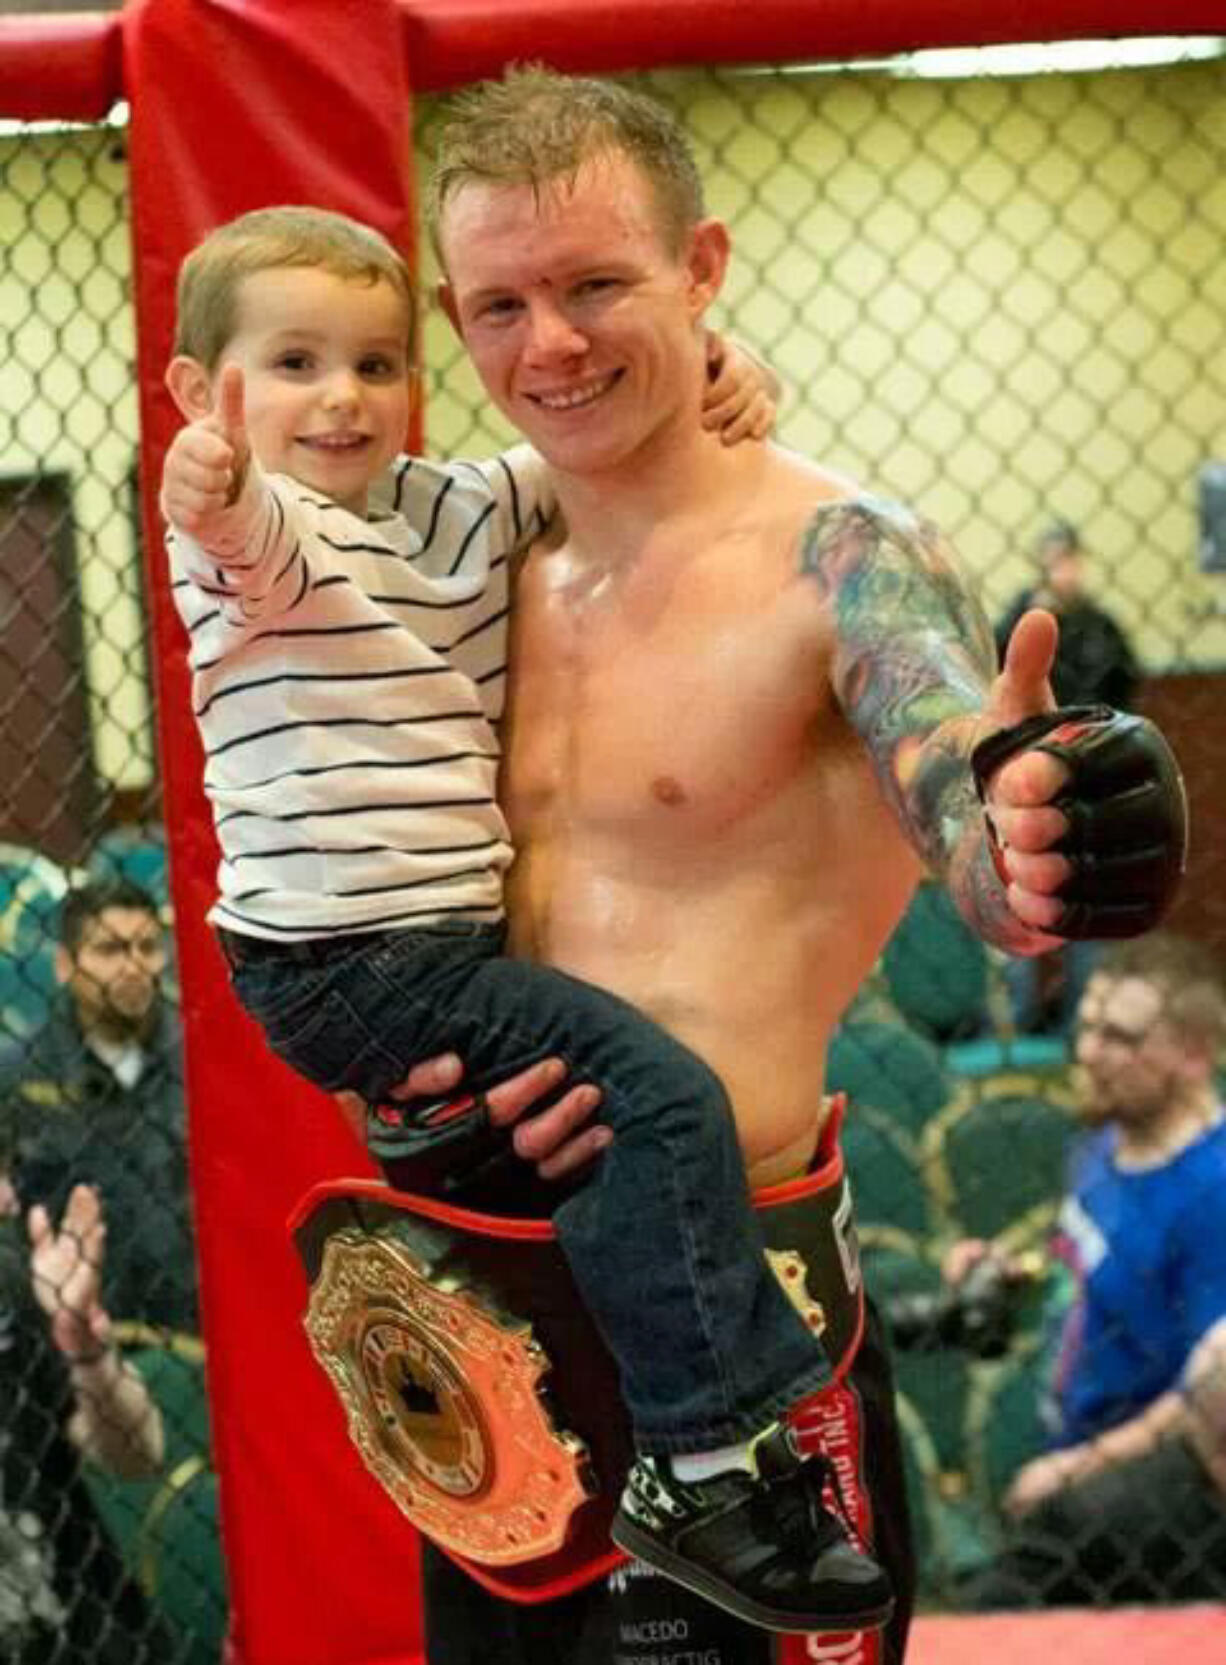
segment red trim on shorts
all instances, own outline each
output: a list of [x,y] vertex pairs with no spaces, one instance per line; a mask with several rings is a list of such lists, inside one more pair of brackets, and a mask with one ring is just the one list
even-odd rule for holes
[[[832,1502],[841,1502],[861,1540],[870,1547],[873,1541],[872,1505],[865,1474],[865,1450],[863,1412],[858,1390],[841,1382],[836,1386],[811,1396],[792,1409],[789,1420],[796,1431],[801,1450],[810,1455],[822,1454],[833,1466],[837,1475],[839,1494]],[[823,1632],[775,1637],[775,1665],[884,1665],[882,1630],[849,1633]]]

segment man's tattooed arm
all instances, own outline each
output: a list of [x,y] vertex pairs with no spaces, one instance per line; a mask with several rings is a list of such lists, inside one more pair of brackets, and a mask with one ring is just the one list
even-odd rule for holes
[[835,623],[834,691],[846,716],[865,743],[880,782],[907,835],[931,872],[945,883],[961,913],[983,939],[1016,953],[1034,949],[1037,935],[1011,912],[994,860],[986,820],[974,786],[968,758],[982,732],[982,715],[996,670],[995,645],[985,616],[958,573],[951,555],[936,529],[885,500],[864,497],[823,507],[814,516],[802,539],[801,568],[817,585]]

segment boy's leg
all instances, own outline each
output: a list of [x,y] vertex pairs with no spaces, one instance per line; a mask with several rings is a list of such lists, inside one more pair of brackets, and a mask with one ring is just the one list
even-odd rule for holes
[[426,1665],[626,1665],[633,1660],[689,1655],[707,1665],[786,1665],[824,1655],[835,1662],[858,1658],[861,1665],[902,1665],[914,1596],[915,1573],[891,1374],[878,1320],[872,1312],[849,1381],[860,1403],[859,1446],[853,1461],[867,1483],[875,1551],[892,1576],[897,1594],[895,1614],[885,1631],[863,1635],[856,1650],[846,1637],[779,1637],[745,1624],[635,1560],[561,1601],[522,1607],[489,1595],[434,1547],[423,1543],[423,1592],[427,1638]]
[[[884,1623],[892,1609],[888,1580],[830,1507],[825,1462],[805,1460],[784,1421],[794,1405],[832,1382],[829,1360],[767,1263],[762,1235],[749,1195],[731,1107],[717,1078],[698,1058],[621,1001],[556,974],[495,962],[479,968],[465,997],[470,1014],[487,994],[486,1028],[496,1021],[512,1043],[550,1013],[549,1049],[600,1086],[613,1141],[585,1186],[558,1206],[553,1221],[582,1298],[617,1361],[637,1452],[611,1532],[620,1547],[751,1624],[796,1632],[819,1626],[865,1628]],[[507,970],[512,970],[524,1010],[517,1016]]]
[[[369,956],[347,981],[345,1002],[364,1016],[367,1039],[345,1037],[372,1063],[381,1037],[390,1065],[365,1076],[385,1093],[404,1076],[424,1033],[432,1051],[456,1051],[465,1061],[464,1091],[479,1105],[481,1091],[545,1055],[563,1057],[572,1081],[591,1080],[603,1094],[601,1116],[615,1136],[585,1185],[554,1198],[553,1222],[583,1298],[623,1372],[623,1391],[640,1447],[660,1454],[703,1450],[753,1438],[795,1402],[830,1381],[830,1364],[768,1267],[748,1190],[731,1110],[719,1079],[703,1062],[624,1001],[557,972],[494,955],[426,967],[411,933]],[[386,1105],[387,1124],[375,1121],[371,1147],[394,1183],[414,1190],[412,1166],[423,1149],[420,1104]],[[438,1123],[442,1153],[454,1160],[448,1193],[459,1202],[471,1194],[463,1120],[445,1119]],[[471,1135],[477,1159],[498,1158],[529,1180],[506,1135],[482,1136],[479,1125]],[[489,1167],[477,1182],[488,1190]]]
[[[600,1085],[614,1141],[588,1182],[555,1209],[555,1224],[583,1297],[623,1370],[625,1398],[642,1448],[662,1453],[701,1450],[750,1439],[797,1400],[829,1381],[829,1364],[767,1267],[747,1188],[731,1112],[718,1078],[697,1058],[627,1004],[559,973],[499,956],[497,934],[462,928],[378,934],[305,964],[263,946],[248,948],[233,970],[236,990],[284,1059],[326,1091],[354,1090],[376,1107],[371,1148],[394,1184],[401,1183],[400,1163],[426,1161],[439,1185],[502,1153],[522,1173],[505,1134],[491,1135],[480,1112],[480,1090],[548,1054],[564,1057],[573,1077]],[[381,1103],[422,1055],[455,1050],[465,1061],[469,1112]]]
[[[415,1052],[453,1049],[469,1062],[469,1085],[478,1089],[535,1057],[560,1053],[575,1074],[598,1082],[615,1139],[586,1185],[557,1208],[554,1222],[583,1299],[618,1363],[639,1451],[614,1528],[622,1546],[754,1624],[797,1631],[816,1625],[880,1625],[891,1611],[888,1584],[877,1565],[856,1547],[827,1505],[821,1465],[804,1461],[779,1418],[831,1380],[829,1360],[770,1270],[749,1196],[732,1113],[718,1079],[701,1061],[622,1001],[554,972],[479,952],[474,944],[429,942],[418,931],[390,937],[342,965],[305,1020],[307,1036],[324,1034],[330,1057],[349,1055],[362,1070],[320,1085],[355,1087],[374,1098],[398,1082]],[[717,1452],[720,1472],[676,1474],[673,1454]],[[439,1123],[443,1153],[464,1158],[454,1119]],[[411,1105],[404,1108],[406,1145],[419,1143],[421,1128]]]
[[[501,1010],[505,1033],[530,1032],[533,1021],[548,1021],[547,1049],[563,1056],[575,1078],[593,1080],[602,1092],[601,1116],[615,1136],[586,1184],[558,1205],[552,1219],[581,1294],[618,1362],[638,1448],[659,1455],[694,1452],[752,1439],[801,1398],[831,1381],[829,1361],[769,1268],[749,1193],[730,1103],[718,1078],[699,1058],[630,1006],[597,989],[535,966],[514,967],[520,987],[521,1012],[509,1014],[505,987],[489,999],[489,1019]],[[469,999],[503,981],[505,964],[481,967]]]

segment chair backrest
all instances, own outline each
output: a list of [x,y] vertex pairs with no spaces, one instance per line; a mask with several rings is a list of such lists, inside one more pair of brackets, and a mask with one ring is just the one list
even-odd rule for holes
[[921,1414],[903,1392],[897,1392],[894,1402],[900,1430],[907,1489],[908,1510],[911,1520],[917,1569],[922,1589],[939,1588],[945,1581],[947,1566],[938,1510],[940,1467],[939,1458]]
[[9,843],[0,844],[0,1042],[20,1038],[42,1025],[55,987],[54,961],[59,925],[59,908],[70,883],[70,875],[58,864],[36,850]]
[[1069,1150],[1077,1132],[1071,1090],[1047,1079],[1011,1074],[967,1084],[952,1104],[925,1130],[922,1142],[925,1170],[938,1214],[951,1234],[993,1238],[1063,1194]]
[[850,1107],[842,1128],[841,1142],[855,1201],[858,1225],[883,1225],[922,1236],[929,1228],[929,1205],[919,1144],[887,1114],[870,1105],[857,1103]]
[[972,1036],[983,1028],[988,1018],[989,964],[986,947],[962,919],[946,889],[934,881],[921,881],[907,909],[883,951],[881,961],[884,980],[894,1004],[906,1020],[940,1042]]
[[1019,1468],[1045,1448],[1046,1436],[1041,1417],[1041,1402],[1046,1383],[1047,1351],[1044,1338],[1035,1333],[1021,1338],[1002,1360],[977,1364],[970,1388],[966,1410],[966,1467],[973,1493],[984,1509],[998,1516],[1001,1502]]
[[117,1479],[89,1464],[85,1475],[99,1512],[147,1595],[185,1638],[181,1665],[212,1665],[221,1655],[227,1616],[226,1574],[219,1533],[217,1479],[211,1463],[203,1347],[197,1338],[122,1320],[114,1329],[127,1360],[138,1370],[162,1412],[167,1453],[160,1474],[143,1480]]
[[846,1091],[853,1109],[863,1103],[888,1114],[914,1137],[945,1104],[951,1095],[951,1083],[938,1048],[925,1037],[896,1023],[863,1020],[844,1023],[834,1032],[827,1058],[827,1083],[830,1091]]
[[123,826],[111,829],[96,842],[89,856],[90,871],[99,878],[125,877],[139,884],[151,894],[161,908],[169,902],[169,875],[165,834],[160,825],[148,824],[140,827]]
[[886,1306],[891,1298],[898,1295],[936,1294],[941,1286],[941,1268],[935,1253],[921,1238],[903,1229],[884,1224],[867,1223],[856,1226],[867,1291],[880,1306]]

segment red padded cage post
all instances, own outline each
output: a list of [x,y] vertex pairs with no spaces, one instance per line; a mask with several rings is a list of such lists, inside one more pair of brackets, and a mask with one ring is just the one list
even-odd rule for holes
[[302,1326],[305,1286],[284,1222],[302,1191],[325,1175],[366,1171],[366,1161],[331,1102],[300,1083],[271,1056],[229,992],[224,966],[204,919],[215,891],[216,849],[201,784],[202,758],[190,710],[184,636],[170,599],[156,500],[162,457],[179,420],[162,383],[172,341],[176,271],[183,256],[211,227],[250,207],[306,201],[354,214],[410,249],[409,107],[398,21],[390,5],[337,6],[332,0],[148,0],[124,14],[124,77],[132,107],[130,145],[146,553],[155,637],[162,766],[184,1003],[193,1175],[213,1431],[231,1595],[231,1658],[242,1665],[347,1665],[351,1660],[407,1665],[419,1658],[416,1536],[354,1458],[332,1390],[310,1357]]

